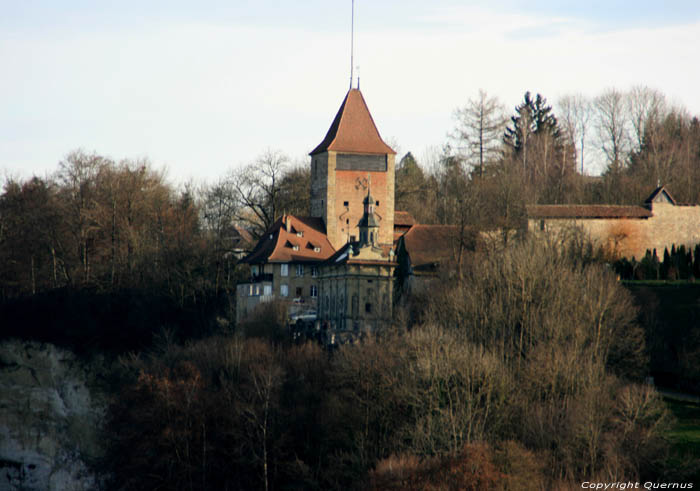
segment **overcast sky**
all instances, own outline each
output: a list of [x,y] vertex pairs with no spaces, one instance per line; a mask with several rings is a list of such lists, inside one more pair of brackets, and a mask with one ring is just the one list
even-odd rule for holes
[[[0,0],[0,172],[16,177],[45,176],[71,150],[80,148],[116,159],[148,157],[157,168],[166,168],[171,182],[213,181],[236,167],[252,161],[266,149],[280,150],[299,162],[322,140],[349,85],[350,0],[264,1],[76,1]],[[498,98],[511,110],[528,90],[541,93],[552,103],[563,95],[579,92],[593,97],[610,86],[623,90],[639,84],[655,88],[696,115],[700,115],[700,1],[600,1],[572,2],[503,0],[484,2],[389,0],[356,0],[356,64],[360,65],[361,88],[382,136],[403,153],[410,150],[419,158],[445,142],[454,109],[477,95],[479,87]]]

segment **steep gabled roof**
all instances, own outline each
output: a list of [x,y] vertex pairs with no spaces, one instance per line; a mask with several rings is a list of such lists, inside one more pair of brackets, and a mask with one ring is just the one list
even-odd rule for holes
[[652,217],[652,214],[648,209],[638,206],[612,205],[530,205],[526,206],[528,218],[533,218],[572,219],[576,218],[585,219],[604,219],[633,218],[640,219]]
[[396,154],[381,138],[363,97],[359,89],[350,89],[342,103],[324,139],[309,155],[313,155],[328,151],[368,154]]
[[646,204],[650,204],[654,202],[665,202],[663,201],[669,202],[674,205],[677,204],[675,200],[665,188],[664,186],[658,186],[644,202]]
[[290,215],[284,215],[277,220],[265,233],[257,243],[252,253],[243,258],[241,262],[252,264],[258,264],[268,262],[319,262],[328,258],[335,252],[326,235],[325,226],[321,218],[311,217],[297,217]]

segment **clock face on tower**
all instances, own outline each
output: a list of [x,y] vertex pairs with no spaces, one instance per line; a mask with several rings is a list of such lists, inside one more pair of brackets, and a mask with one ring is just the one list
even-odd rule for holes
[[369,179],[365,178],[357,177],[355,183],[355,187],[357,190],[361,189],[366,190],[368,186],[368,180]]

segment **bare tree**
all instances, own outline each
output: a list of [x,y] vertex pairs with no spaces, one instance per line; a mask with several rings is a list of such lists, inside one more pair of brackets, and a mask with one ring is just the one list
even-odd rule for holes
[[640,151],[646,142],[653,145],[654,141],[645,141],[654,138],[654,132],[648,130],[653,130],[663,118],[666,113],[666,105],[665,96],[656,89],[652,89],[646,86],[634,86],[628,94],[629,113],[634,134],[634,151]]
[[478,176],[483,177],[485,164],[490,160],[498,157],[501,150],[501,136],[505,128],[506,120],[504,107],[496,97],[489,97],[485,91],[480,89],[477,97],[469,100],[465,106],[456,110],[454,114],[456,121],[456,126],[450,136],[456,144],[461,157],[478,170]]
[[581,173],[584,174],[585,152],[586,137],[590,128],[590,124],[593,112],[591,101],[583,95],[579,94],[565,96],[560,99],[558,104],[560,108],[560,119],[572,146],[576,149],[579,156]]
[[97,176],[106,165],[113,165],[113,162],[96,154],[87,154],[81,150],[70,153],[64,160],[59,163],[59,170],[57,176],[58,181],[66,195],[66,201],[69,207],[68,218],[75,243],[76,249],[81,265],[81,276],[84,282],[89,282],[91,278],[91,268],[92,240],[97,227],[95,221],[94,213],[95,209],[95,191]]
[[630,146],[629,133],[629,123],[626,100],[623,93],[613,88],[606,91],[594,100],[597,111],[597,132],[601,148],[605,155],[608,163],[608,172],[614,175],[618,175],[624,167]]
[[239,220],[248,224],[257,236],[261,236],[274,222],[280,212],[281,190],[281,182],[287,168],[288,158],[279,151],[267,150],[253,163],[245,167],[241,172],[230,177],[232,186],[235,191],[240,211],[238,215]]

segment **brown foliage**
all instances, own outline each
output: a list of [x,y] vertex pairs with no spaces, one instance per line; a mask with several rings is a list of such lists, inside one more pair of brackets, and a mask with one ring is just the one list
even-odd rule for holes
[[375,490],[428,490],[432,491],[481,490],[500,489],[500,484],[504,477],[496,468],[493,462],[493,453],[486,443],[475,443],[464,446],[457,454],[441,457],[434,457],[421,460],[413,455],[391,456],[378,462],[376,468],[370,472],[368,489]]

